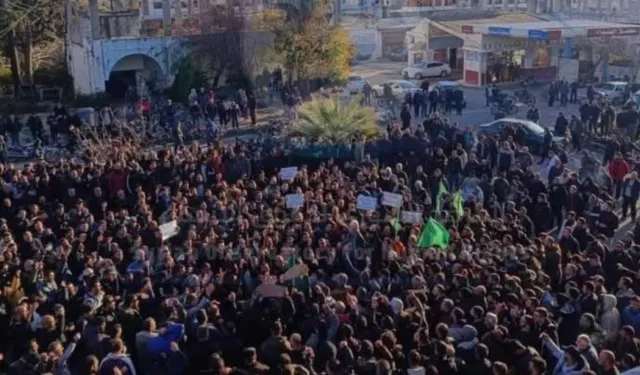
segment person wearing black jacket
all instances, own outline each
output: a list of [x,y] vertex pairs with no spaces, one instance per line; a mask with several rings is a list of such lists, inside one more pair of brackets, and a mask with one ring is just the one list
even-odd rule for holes
[[615,232],[619,225],[619,219],[616,214],[612,210],[612,203],[604,203],[601,208],[600,215],[596,222],[596,225],[598,232],[604,234],[608,239],[614,238]]
[[568,120],[567,120],[562,112],[560,112],[557,118],[555,123],[554,134],[557,136],[562,137],[564,136],[569,124],[568,125]]
[[636,204],[640,195],[640,181],[638,178],[638,173],[634,171],[623,181],[622,190],[622,218],[626,217],[630,207],[632,221],[636,221]]
[[590,106],[589,113],[589,130],[595,133],[597,130],[599,119],[600,121],[601,110],[597,103],[593,102],[592,102]]
[[549,201],[552,213],[552,220],[559,228],[563,222],[563,207],[566,201],[567,197],[567,192],[565,187],[561,185],[559,179],[555,178],[552,182],[551,190],[549,197]]
[[458,88],[453,91],[453,95],[455,104],[456,112],[457,115],[462,115],[462,111],[464,106],[464,95],[462,90]]
[[402,129],[404,130],[410,128],[411,124],[411,115],[410,110],[408,105],[404,105],[401,112],[400,116],[402,123]]
[[438,108],[438,104],[440,100],[440,95],[438,91],[434,89],[429,92],[429,99],[430,105],[429,110],[429,114],[435,113],[436,112]]

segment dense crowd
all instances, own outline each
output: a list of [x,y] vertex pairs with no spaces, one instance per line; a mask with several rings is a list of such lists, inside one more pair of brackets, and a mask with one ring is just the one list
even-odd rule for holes
[[[292,158],[289,149],[266,145],[265,140],[146,150],[134,144],[115,146],[97,162],[61,160],[53,165],[40,161],[20,167],[0,164],[1,199],[0,220],[0,319],[2,371],[12,374],[156,374],[276,374],[541,375],[616,374],[640,365],[640,299],[639,295],[640,223],[618,241],[614,238],[623,218],[614,212],[621,206],[636,219],[636,204],[640,194],[639,165],[626,160],[628,144],[612,140],[608,147],[611,188],[581,179],[563,166],[561,153],[550,145],[541,162],[517,141],[517,132],[509,128],[496,137],[478,136],[436,115],[411,130],[394,125],[378,140],[353,139],[345,159]],[[448,231],[445,247],[422,247],[422,221],[438,220]],[[380,204],[384,192],[403,196],[398,208]],[[359,209],[358,196],[372,197],[379,201],[372,211]],[[305,202],[295,210],[287,206],[289,194],[302,194]],[[400,220],[403,212],[420,213],[421,223]],[[179,231],[167,234],[162,228],[176,220]],[[295,165],[298,171],[285,179],[282,170]]]

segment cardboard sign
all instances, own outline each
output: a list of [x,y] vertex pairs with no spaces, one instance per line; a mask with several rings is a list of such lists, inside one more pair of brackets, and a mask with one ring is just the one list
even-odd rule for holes
[[397,194],[388,192],[383,192],[382,201],[381,200],[382,205],[398,208],[402,205],[402,200],[403,196],[401,194]]
[[359,209],[367,211],[375,211],[377,208],[377,198],[363,195],[358,195],[357,198],[357,209]]
[[162,236],[162,240],[164,241],[173,237],[179,233],[179,227],[176,220],[173,220],[173,221],[160,225],[159,228],[160,231]]
[[280,277],[280,282],[284,283],[285,282],[305,275],[308,274],[309,269],[307,265],[303,264],[299,264],[292,267],[283,274]]
[[292,209],[299,208],[304,206],[304,195],[302,194],[289,194],[285,196],[286,200],[286,207]]
[[422,213],[420,212],[402,211],[401,214],[401,220],[400,218],[401,223],[412,224],[422,224],[423,220]]
[[298,168],[296,167],[288,167],[281,169],[280,174],[280,176],[281,180],[285,181],[289,181],[293,180],[296,176],[298,172]]
[[256,292],[260,297],[267,298],[281,298],[286,296],[286,288],[282,286],[275,284],[261,284],[256,288]]

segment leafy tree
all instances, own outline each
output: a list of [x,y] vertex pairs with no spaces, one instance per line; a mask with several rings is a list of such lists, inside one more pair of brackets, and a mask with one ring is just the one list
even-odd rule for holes
[[30,84],[33,84],[34,64],[34,54],[35,48],[42,46],[55,40],[63,35],[64,19],[64,1],[56,0],[12,0],[2,2],[0,9],[0,42],[5,53],[9,57],[14,84],[18,90],[23,78]]
[[[584,37],[582,38],[577,38],[575,44],[577,48],[591,50],[596,58],[591,66],[590,77],[595,76],[596,70],[605,58],[614,55],[625,55],[627,51],[627,44],[625,40],[617,38],[611,38],[607,37],[603,38],[592,38]],[[602,77],[605,81],[608,77]]]
[[276,22],[272,25],[272,30],[275,36],[274,45],[274,52],[280,56],[290,80],[305,80],[317,78],[326,78],[336,81],[341,81],[347,79],[349,72],[349,63],[355,52],[347,31],[343,28],[330,25],[327,16],[330,4],[328,0],[317,0],[312,10],[289,20]]
[[[251,74],[257,53],[252,39],[259,38],[259,33],[254,31],[252,24],[247,20],[246,14],[234,12],[234,7],[229,0],[227,5],[213,5],[201,18],[202,34],[193,38],[191,58],[198,61],[210,74],[210,81],[213,89],[220,84],[222,77],[232,77],[239,82],[245,82],[250,81]],[[249,90],[250,87],[243,87]]]
[[297,110],[298,119],[292,128],[293,133],[303,136],[308,139],[316,139],[321,141],[338,142],[348,142],[355,136],[362,135],[368,138],[372,138],[378,135],[379,131],[375,111],[372,107],[360,106],[360,98],[356,97],[344,103],[337,97],[327,99],[315,99],[301,105]]

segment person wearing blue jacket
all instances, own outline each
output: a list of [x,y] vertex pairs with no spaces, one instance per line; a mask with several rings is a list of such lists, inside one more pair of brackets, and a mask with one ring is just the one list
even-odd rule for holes
[[636,333],[636,337],[639,337],[640,331],[640,296],[634,296],[630,301],[630,305],[623,309],[622,318],[623,325],[629,325],[634,328]]
[[178,323],[168,322],[166,326],[161,329],[159,335],[148,340],[147,347],[148,352],[151,357],[169,353],[171,349],[171,343],[181,341],[185,332],[185,325]]
[[581,354],[577,347],[572,345],[567,347],[563,350],[556,345],[550,338],[548,334],[544,333],[540,335],[543,345],[543,349],[547,349],[550,354],[557,359],[556,365],[549,375],[580,375],[589,370],[589,364]]
[[128,375],[136,375],[136,370],[130,357],[126,353],[125,345],[121,339],[115,339],[113,342],[113,351],[106,356],[101,362],[99,368],[98,375],[110,375],[114,374],[114,368],[118,368],[120,372],[125,373]]

